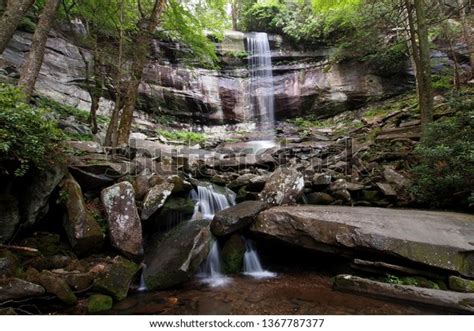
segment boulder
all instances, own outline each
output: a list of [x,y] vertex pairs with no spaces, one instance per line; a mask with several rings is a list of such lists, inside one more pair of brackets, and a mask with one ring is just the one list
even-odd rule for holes
[[412,182],[400,173],[396,171],[391,167],[389,166],[385,166],[383,171],[383,175],[385,179],[388,183],[392,184],[398,187],[406,188],[410,186]]
[[43,295],[45,293],[45,289],[41,286],[18,278],[6,278],[4,279],[0,278],[0,303],[9,300],[19,300]]
[[142,237],[142,228],[135,202],[135,195],[133,187],[129,182],[122,182],[105,189],[101,192],[101,199],[105,209],[109,228],[109,233],[112,245],[127,255],[135,257],[143,254]]
[[12,237],[20,221],[20,218],[17,199],[13,195],[5,194],[1,194],[0,197],[0,244],[8,242]]
[[190,280],[197,272],[201,264],[206,258],[209,252],[212,236],[209,229],[209,223],[206,221],[191,221],[182,223],[158,240],[151,240],[150,246],[147,250],[145,257],[145,263],[147,267],[144,271],[144,277],[146,285],[149,290],[164,289],[169,288]]
[[395,190],[390,184],[377,182],[376,184],[377,186],[384,195],[388,197],[392,197],[392,198],[397,196],[397,192]]
[[322,192],[314,192],[307,195],[307,200],[308,204],[317,205],[328,205],[332,204],[335,200],[332,196],[326,193]]
[[144,200],[143,207],[141,213],[141,219],[146,220],[150,218],[154,213],[164,205],[167,199],[173,192],[174,184],[170,182],[164,182],[151,188],[151,190],[147,194]]
[[88,273],[74,272],[62,272],[58,274],[61,278],[65,280],[68,285],[75,291],[84,291],[91,287],[92,284],[94,280],[94,276],[92,273],[86,272]]
[[243,264],[246,247],[245,243],[241,236],[237,234],[233,234],[225,243],[222,248],[221,253],[222,268],[224,273],[229,274],[236,274],[242,271]]
[[338,179],[330,185],[330,190],[333,192],[345,190],[352,191],[359,191],[364,189],[364,185],[348,182],[346,180],[342,179]]
[[90,141],[68,141],[66,144],[76,152],[83,153],[91,153],[104,154],[105,150],[103,146],[96,142]]
[[436,289],[423,288],[407,285],[390,284],[348,275],[338,275],[334,281],[334,289],[341,291],[346,291],[373,297],[385,299],[392,299],[426,305],[438,308],[444,312],[448,310],[453,312],[474,313],[474,294],[468,294]]
[[120,256],[116,256],[111,262],[106,264],[103,270],[100,271],[94,281],[93,290],[111,296],[116,300],[120,301],[126,298],[131,283],[135,275],[139,269],[138,265]]
[[259,201],[245,201],[236,205],[220,211],[216,213],[211,223],[211,230],[214,235],[219,236],[225,236],[240,230],[250,225],[255,219],[257,215],[267,207],[266,203]]
[[79,185],[72,176],[70,176],[61,183],[62,194],[66,195],[64,203],[66,208],[66,213],[64,218],[63,225],[72,248],[79,254],[83,255],[100,249],[102,245],[104,237],[101,228],[95,219],[89,214],[84,201],[81,189]]
[[455,291],[462,292],[474,293],[474,280],[470,280],[455,276],[450,276],[449,279],[449,288]]
[[68,284],[63,279],[49,271],[42,271],[39,275],[39,280],[40,284],[45,288],[47,292],[52,294],[59,298],[63,302],[68,305],[72,305],[76,304],[77,300],[76,296],[72,291]]
[[22,197],[20,207],[20,212],[23,226],[31,226],[35,224],[37,220],[38,220],[45,216],[49,209],[48,201],[51,194],[61,181],[65,174],[65,169],[60,166],[52,166],[40,171],[34,176],[32,178],[29,185],[22,191]]
[[8,250],[4,249],[0,249],[0,277],[5,277],[15,276],[20,266],[18,258],[12,253]]
[[113,300],[110,296],[98,294],[94,294],[89,297],[87,303],[87,312],[90,313],[97,313],[109,310],[112,308],[113,304]]
[[260,199],[268,204],[273,205],[294,204],[303,193],[305,183],[304,182],[304,176],[298,171],[293,168],[287,168],[279,167],[270,177],[260,195]]
[[129,164],[127,163],[114,163],[106,161],[94,161],[94,164],[76,165],[69,166],[69,171],[71,173],[81,186],[82,190],[85,192],[101,190],[103,188],[111,185],[130,173]]
[[318,174],[314,174],[312,181],[313,185],[317,186],[318,185],[330,185],[332,180],[332,176],[327,174],[316,173]]
[[252,179],[253,179],[259,176],[254,174],[248,173],[250,174],[244,174],[238,177],[234,180],[228,184],[228,187],[232,189],[237,189],[250,183]]
[[180,176],[176,175],[172,175],[167,178],[168,181],[174,185],[173,188],[172,193],[186,193],[192,190],[193,188],[192,184],[189,182],[185,180]]
[[434,267],[461,274],[468,277],[474,277],[474,253],[472,239],[474,235],[474,215],[444,212],[434,212],[414,210],[397,210],[376,208],[324,206],[297,206],[293,207],[277,207],[261,212],[251,227],[252,232],[306,248],[312,250],[338,253],[345,252],[356,256],[360,251],[371,252],[378,255],[393,256],[430,267]]

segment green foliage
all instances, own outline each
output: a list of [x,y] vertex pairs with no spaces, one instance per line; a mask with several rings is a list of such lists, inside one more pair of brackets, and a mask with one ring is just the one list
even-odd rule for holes
[[184,142],[188,144],[197,144],[205,142],[208,138],[207,135],[201,133],[186,131],[174,131],[162,130],[158,130],[158,133],[167,139],[174,141],[179,141]]
[[440,91],[445,91],[449,90],[453,88],[453,75],[435,74],[437,75],[432,75],[432,83],[433,89]]
[[13,160],[17,165],[14,170],[16,176],[24,176],[31,166],[41,169],[52,163],[59,161],[62,148],[61,142],[64,136],[58,128],[56,122],[48,118],[48,114],[47,110],[32,106],[24,102],[24,97],[20,90],[9,85],[0,84],[0,160],[4,161],[9,160]]
[[417,181],[412,190],[419,202],[434,208],[440,208],[467,207],[474,190],[474,130],[474,101],[463,103],[456,116],[435,122],[426,127],[420,144],[414,149],[420,160],[420,164],[413,168],[413,172]]
[[255,3],[249,8],[244,12],[244,20],[247,31],[261,31],[277,33],[281,31],[278,26],[278,19],[277,19],[285,7],[277,0],[267,0],[261,1]]

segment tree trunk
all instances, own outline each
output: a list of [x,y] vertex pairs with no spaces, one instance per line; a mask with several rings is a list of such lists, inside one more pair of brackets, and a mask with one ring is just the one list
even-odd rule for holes
[[425,0],[414,0],[414,5],[416,13],[417,23],[417,32],[419,44],[419,55],[420,67],[419,69],[420,77],[423,83],[418,92],[419,96],[419,104],[422,126],[433,121],[433,92],[431,72],[432,71],[431,64],[431,54],[430,50],[426,12],[426,7]]
[[43,62],[46,44],[48,37],[48,35],[51,29],[61,0],[47,0],[40,16],[36,30],[34,34],[30,51],[21,70],[18,86],[22,89],[26,96],[27,100],[31,99],[36,81],[40,71]]
[[7,7],[4,13],[0,18],[0,54],[2,54],[7,46],[10,40],[15,32],[17,27],[30,8],[31,8],[35,0],[17,0],[7,2]]
[[147,19],[142,20],[142,27],[134,41],[134,45],[140,45],[144,48],[138,51],[132,64],[131,76],[124,101],[125,103],[117,133],[115,146],[120,145],[127,144],[128,142],[132,124],[133,116],[138,96],[138,89],[141,82],[144,68],[147,62],[151,47],[152,35],[158,26],[160,21],[161,15],[165,8],[166,0],[156,0],[151,16]]

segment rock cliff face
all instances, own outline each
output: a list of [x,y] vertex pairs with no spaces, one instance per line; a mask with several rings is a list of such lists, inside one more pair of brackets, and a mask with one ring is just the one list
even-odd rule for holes
[[[249,100],[250,79],[245,54],[245,34],[233,32],[227,34],[223,43],[218,46],[221,56],[221,69],[217,70],[187,67],[182,57],[183,52],[175,44],[155,42],[153,57],[145,70],[144,81],[140,88],[140,96],[139,109],[148,114],[155,115],[170,115],[179,118],[181,122],[192,122],[205,125],[250,122],[253,116]],[[361,63],[349,62],[336,65],[328,65],[328,58],[331,50],[323,48],[305,52],[292,50],[287,47],[282,47],[282,42],[276,36],[270,36],[272,51],[276,115],[278,119],[308,114],[323,116],[363,104],[370,99],[397,94],[405,88],[406,78],[395,77],[385,78],[373,74],[368,67]],[[82,109],[88,109],[90,105],[89,94],[80,86],[83,81],[85,65],[79,48],[55,31],[48,40],[46,56],[36,88],[38,93]],[[0,60],[0,76],[6,76],[13,79],[18,75],[18,70],[31,44],[31,34],[26,32],[17,32]],[[102,99],[100,113],[107,114],[114,104],[112,100]],[[86,59],[90,59],[90,53],[86,50],[82,50],[82,54]]]

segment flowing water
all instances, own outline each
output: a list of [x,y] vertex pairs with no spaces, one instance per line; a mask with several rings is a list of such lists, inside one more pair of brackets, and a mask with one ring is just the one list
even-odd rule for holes
[[262,33],[256,32],[247,34],[247,40],[249,56],[249,69],[251,78],[250,89],[251,104],[253,112],[257,119],[257,124],[260,130],[268,132],[272,137],[274,134],[274,124],[275,120],[274,109],[274,89],[271,52],[267,33]]
[[217,240],[213,244],[207,259],[203,265],[202,264],[201,270],[198,276],[202,281],[212,287],[220,287],[228,284],[231,280],[230,278],[222,274],[221,269],[220,257],[220,253],[219,246]]
[[195,211],[192,220],[204,219],[207,220],[212,220],[214,216],[218,211],[223,210],[231,206],[235,205],[236,194],[229,189],[225,188],[216,189],[214,185],[210,184],[197,186],[197,189],[192,191],[190,197],[196,202]]
[[246,251],[244,257],[244,275],[259,279],[276,277],[277,274],[263,269],[255,246],[254,242],[249,239],[245,239],[246,247]]
[[[195,211],[192,220],[204,219],[211,221],[217,212],[235,205],[236,195],[232,190],[225,188],[218,188],[211,184],[197,186],[197,189],[191,192],[191,198],[196,201]],[[222,274],[221,270],[220,255],[220,251],[218,242],[214,241],[209,254],[198,275],[201,280],[212,287],[218,287],[226,285],[230,282],[230,278]]]

